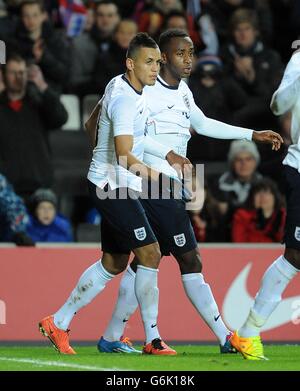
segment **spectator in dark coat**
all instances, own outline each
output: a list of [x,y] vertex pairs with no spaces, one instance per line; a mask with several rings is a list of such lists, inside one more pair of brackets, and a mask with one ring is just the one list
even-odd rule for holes
[[87,95],[90,91],[91,82],[98,57],[100,55],[108,51],[112,42],[113,35],[120,20],[118,8],[114,2],[110,0],[100,1],[96,6],[95,15],[95,23],[91,30],[83,33],[74,39],[71,46],[71,57],[70,80],[70,91],[81,96]]
[[39,65],[47,82],[54,88],[61,92],[65,85],[69,74],[70,58],[70,50],[69,46],[61,34],[55,31],[46,19],[46,13],[42,3],[38,0],[26,0],[20,5],[21,22],[17,27],[14,38],[8,41],[8,48],[12,51],[20,53],[26,60]]
[[26,197],[41,186],[52,186],[52,169],[50,153],[48,146],[47,134],[48,130],[60,128],[67,120],[67,113],[58,96],[47,84],[40,69],[37,65],[31,65],[28,69],[23,58],[16,55],[9,58],[6,65],[3,69],[4,75],[4,81],[6,88],[0,95],[0,170],[14,186],[17,193]]
[[251,242],[255,243],[262,242],[281,242],[283,238],[286,212],[282,205],[282,200],[275,183],[266,178],[262,181],[260,181],[253,185],[250,192],[244,208],[237,209],[233,217],[232,230],[232,242]]
[[114,35],[113,41],[108,51],[99,56],[96,65],[92,82],[90,87],[88,93],[103,94],[106,86],[113,77],[125,72],[126,68],[125,63],[126,54],[130,41],[138,33],[137,25],[134,21],[128,20],[122,20],[119,24]]
[[259,123],[261,127],[265,126],[270,127],[270,122],[274,120],[269,108],[269,103],[273,93],[278,86],[282,72],[282,65],[279,54],[273,50],[266,48],[259,38],[259,34],[257,17],[254,11],[243,9],[235,11],[230,21],[230,29],[232,38],[231,42],[224,47],[221,56],[224,62],[225,67],[225,71],[228,75],[233,76],[235,80],[243,89],[248,97],[246,107],[236,113],[236,120],[238,125],[248,127],[255,127]]
[[36,242],[73,242],[71,223],[65,217],[57,213],[57,199],[55,194],[49,189],[44,189],[40,188],[31,196],[30,208],[32,212],[27,230],[28,235]]
[[[189,86],[193,94],[196,103],[207,116],[214,119],[228,123],[234,123],[234,112],[244,107],[247,101],[247,95],[241,87],[230,77],[224,75],[222,62],[219,57],[210,55],[200,57],[192,74],[189,80]],[[207,137],[201,135],[195,134],[189,142],[188,147],[188,156],[190,160],[194,162],[201,161],[214,161],[218,160],[222,161],[226,160],[228,150],[230,142],[225,140],[218,140]]]
[[256,144],[251,141],[243,140],[236,140],[231,143],[228,158],[230,169],[218,178],[217,183],[209,182],[210,190],[218,202],[219,209],[223,216],[223,223],[226,228],[224,235],[224,239],[230,240],[231,232],[231,223],[233,214],[237,208],[242,206],[246,200],[253,185],[255,183],[262,178],[261,174],[256,171],[260,160],[260,156]]

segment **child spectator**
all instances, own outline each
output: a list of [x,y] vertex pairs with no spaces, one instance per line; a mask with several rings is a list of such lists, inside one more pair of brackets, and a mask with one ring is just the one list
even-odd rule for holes
[[250,192],[244,208],[241,208],[236,211],[233,218],[232,233],[232,242],[281,242],[283,237],[286,212],[282,205],[281,198],[275,183],[269,179],[265,179],[256,183],[252,188]]
[[35,242],[72,242],[73,240],[72,230],[70,222],[63,216],[57,213],[57,198],[51,189],[46,189],[40,188],[31,197],[30,207],[32,214],[30,217],[30,222],[27,229],[29,235]]

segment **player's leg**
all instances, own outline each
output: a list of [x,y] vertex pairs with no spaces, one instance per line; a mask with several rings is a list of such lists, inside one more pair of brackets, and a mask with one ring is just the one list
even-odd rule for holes
[[[101,201],[102,209],[106,219],[111,225],[119,237],[119,241],[125,246],[134,252],[139,260],[138,268],[135,280],[135,292],[141,311],[146,337],[146,342],[151,344],[153,340],[160,341],[159,345],[160,349],[152,350],[152,354],[176,354],[176,352],[166,346],[160,339],[156,323],[158,307],[158,295],[157,280],[158,266],[161,256],[159,246],[156,238],[150,225],[145,212],[137,196],[132,191],[125,198],[121,188],[116,192],[124,196],[118,198],[118,194],[113,197],[109,197],[111,191],[108,189],[105,194],[98,194],[102,192],[98,188],[96,197],[104,198],[108,201]],[[106,194],[106,198],[101,196]],[[95,203],[98,203],[96,198]]]
[[127,268],[122,277],[119,288],[119,292],[117,301],[110,321],[103,335],[103,338],[108,341],[115,341],[120,340],[124,333],[125,328],[129,319],[134,313],[138,307],[138,302],[135,293],[135,279],[137,268],[138,262],[136,256]]
[[156,243],[144,247],[136,248],[133,251],[138,260],[135,281],[135,292],[140,308],[141,316],[143,321],[146,338],[145,344],[143,352],[147,354],[168,355],[174,355],[177,353],[165,344],[162,340],[159,333],[157,324],[159,292],[157,283],[158,271],[158,266],[160,261],[161,255],[158,243]]
[[[197,248],[193,248],[192,250],[182,253],[177,249],[173,249],[174,255],[179,265],[181,273],[182,282],[187,296],[199,314],[219,340],[221,353],[237,353],[229,341],[232,334],[225,325],[223,321],[219,310],[209,284],[206,282],[202,273],[202,265],[200,255]],[[185,229],[185,237],[189,237],[192,233]],[[189,238],[187,242],[192,242]]]
[[288,284],[299,271],[300,267],[300,205],[299,201],[300,197],[300,174],[295,170],[288,166],[284,168],[286,179],[287,213],[285,239],[286,249],[284,253],[273,262],[266,271],[262,279],[260,288],[255,298],[255,301],[244,324],[234,335],[231,340],[232,344],[240,351],[246,359],[254,360],[265,359],[263,351],[263,348],[259,334],[261,329],[280,302],[284,291]]
[[104,223],[101,224],[102,248],[104,253],[103,258],[92,265],[82,274],[76,286],[67,300],[64,304],[53,316],[49,316],[43,319],[39,324],[39,328],[42,333],[47,336],[56,348],[61,352],[68,354],[74,354],[73,349],[69,347],[68,327],[75,313],[90,302],[97,295],[104,289],[107,283],[117,274],[123,271],[127,264],[130,251],[125,250],[124,253],[117,242],[114,247],[106,249],[105,238],[110,237],[110,232],[106,232],[111,230],[113,236],[114,230],[113,226],[108,223],[107,218],[111,218],[116,225],[119,220],[121,207],[116,199],[110,200],[110,197],[99,197],[97,190],[105,192],[104,188],[99,190],[93,183],[88,182],[90,194],[96,207],[103,217]]
[[97,261],[87,269],[84,272],[80,277],[75,287],[66,301],[58,311],[53,315],[47,317],[40,321],[39,328],[43,335],[49,338],[49,339],[57,350],[62,353],[69,354],[75,354],[74,350],[70,346],[68,332],[69,326],[75,314],[82,308],[88,304],[104,289],[106,285],[115,275],[120,273],[125,269],[128,262],[128,254],[114,254],[104,253],[102,260]]

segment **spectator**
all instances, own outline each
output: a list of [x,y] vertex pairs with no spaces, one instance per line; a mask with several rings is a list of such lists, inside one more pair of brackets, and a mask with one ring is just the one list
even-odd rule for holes
[[4,176],[0,174],[0,242],[10,241],[14,242],[18,245],[29,246],[34,245],[33,241],[27,236],[26,231],[27,224],[29,223],[29,219],[26,208],[22,199],[14,192],[13,187],[9,184],[7,180]]
[[69,71],[69,47],[60,34],[56,32],[47,20],[47,16],[43,4],[40,0],[25,0],[20,6],[21,21],[17,27],[14,38],[8,41],[8,47],[11,51],[20,53],[26,60],[38,65],[42,71],[46,80],[51,86],[59,91],[66,85],[67,78]]
[[[235,110],[241,109],[247,103],[247,96],[243,89],[231,78],[224,75],[222,62],[218,56],[201,56],[198,61],[194,71],[189,80],[189,86],[194,96],[195,102],[208,117],[225,122],[229,123],[233,122]],[[188,144],[188,156],[191,161],[203,161],[226,160],[226,156],[229,148],[229,141],[223,140],[212,140],[211,138],[195,134]]]
[[230,28],[232,41],[223,48],[222,56],[227,74],[234,77],[235,81],[242,87],[248,97],[246,107],[236,113],[236,120],[238,125],[248,127],[256,127],[258,122],[261,127],[270,127],[270,122],[274,120],[269,109],[269,105],[272,95],[278,84],[281,76],[282,66],[278,53],[270,49],[266,48],[259,38],[258,21],[255,12],[247,9],[240,9],[234,13],[230,21]]
[[139,19],[139,31],[145,31],[155,39],[158,39],[159,35],[164,24],[164,19],[170,12],[175,11],[183,11],[183,6],[180,0],[153,0],[153,6],[145,10],[141,15]]
[[27,228],[28,235],[36,242],[72,242],[73,240],[71,224],[68,219],[57,213],[57,199],[55,194],[49,189],[40,188],[32,196],[30,202],[30,209],[32,213],[30,216],[30,222]]
[[126,68],[125,63],[126,53],[130,42],[137,32],[137,24],[133,21],[124,19],[119,24],[114,35],[113,41],[108,51],[100,55],[98,59],[95,67],[93,79],[90,87],[84,92],[87,93],[103,94],[106,86],[113,77],[125,72]]
[[244,208],[241,208],[236,211],[233,218],[232,233],[232,242],[281,242],[283,238],[286,212],[282,205],[281,197],[278,191],[276,184],[267,178],[254,184],[250,192]]
[[87,31],[77,37],[75,37],[72,44],[71,53],[70,83],[72,92],[82,96],[89,92],[90,86],[97,60],[99,55],[105,53],[110,47],[116,27],[119,23],[120,19],[118,8],[114,2],[110,0],[105,0],[97,4],[96,9],[96,22],[90,31]]
[[197,241],[200,242],[222,242],[226,241],[225,233],[223,232],[225,227],[223,223],[224,217],[221,212],[217,201],[212,195],[210,191],[206,185],[205,190],[205,199],[203,207],[201,210],[194,210],[190,212],[190,217]]
[[268,41],[272,38],[273,31],[272,14],[268,2],[264,0],[206,0],[203,5],[202,13],[210,15],[219,37],[221,44],[225,42],[228,38],[228,21],[236,11],[242,8],[245,8],[249,10],[256,11],[258,15],[259,28],[264,38],[264,41]]
[[4,0],[0,0],[0,39],[5,41],[6,42],[8,37],[14,32],[16,19],[15,17],[11,16],[7,10],[7,6],[5,1]]
[[37,65],[31,65],[28,69],[23,58],[17,55],[7,58],[7,64],[3,68],[5,89],[0,95],[0,170],[14,186],[17,193],[25,197],[29,195],[39,187],[52,185],[52,170],[50,154],[47,141],[47,132],[52,129],[57,129],[67,121],[67,113],[64,107],[60,102],[59,97],[47,84],[40,69]]
[[202,50],[206,47],[202,40],[198,31],[196,30],[194,21],[191,16],[187,16],[185,12],[181,11],[171,11],[164,17],[164,23],[161,30],[174,29],[181,29],[188,32],[193,42],[197,53]]
[[223,215],[227,225],[227,231],[226,236],[229,241],[230,238],[231,222],[233,214],[236,208],[240,207],[246,200],[253,184],[262,178],[262,177],[256,170],[260,160],[260,156],[256,145],[252,142],[244,140],[236,140],[231,143],[228,157],[228,161],[230,166],[230,170],[225,172],[218,180],[214,187],[212,185],[212,194],[217,199],[221,212]]

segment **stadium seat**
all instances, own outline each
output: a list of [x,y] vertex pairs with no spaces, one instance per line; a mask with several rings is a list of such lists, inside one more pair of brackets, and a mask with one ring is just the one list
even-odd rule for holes
[[87,223],[82,223],[78,225],[76,232],[76,238],[78,242],[100,243],[101,239],[100,230],[100,226],[98,225],[91,224]]
[[68,113],[68,120],[62,128],[63,130],[72,131],[77,131],[81,130],[80,111],[80,103],[79,99],[76,95],[62,94],[60,97],[60,99]]
[[84,127],[84,123],[86,122],[90,115],[93,109],[96,105],[98,102],[100,98],[99,95],[87,95],[83,98],[82,105],[82,127]]
[[91,149],[86,133],[84,132],[68,131],[70,132],[56,131],[52,131],[49,136],[49,140],[50,148],[54,165],[65,166],[71,167],[70,163],[74,161],[88,163],[91,158],[92,149]]

